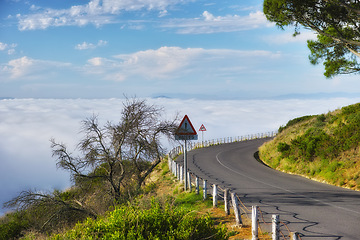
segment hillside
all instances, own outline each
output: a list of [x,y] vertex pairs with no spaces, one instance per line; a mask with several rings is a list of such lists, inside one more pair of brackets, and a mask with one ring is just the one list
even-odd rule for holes
[[[171,175],[167,165],[167,159],[157,166],[144,187],[141,194],[136,197],[130,202],[110,208],[110,210],[100,215],[96,219],[89,218],[75,225],[63,225],[54,229],[45,232],[38,229],[34,226],[27,223],[25,228],[23,221],[30,222],[27,218],[24,219],[23,213],[10,213],[2,219],[0,219],[0,239],[25,239],[29,240],[38,239],[99,239],[103,238],[112,239],[195,239],[203,238],[210,239],[249,239],[251,236],[251,221],[243,214],[243,226],[235,226],[235,218],[232,211],[230,216],[225,215],[223,202],[219,203],[218,208],[213,208],[211,197],[204,201],[201,194],[197,194],[194,192],[184,192],[184,188],[182,184],[177,181],[175,177]],[[260,234],[260,239],[268,239],[269,237],[267,233]]]
[[302,175],[312,179],[355,190],[360,190],[360,102],[325,114],[305,116],[291,120],[284,126],[280,127],[278,135],[271,141],[263,145],[259,151],[260,157],[266,164],[275,169],[290,173]]

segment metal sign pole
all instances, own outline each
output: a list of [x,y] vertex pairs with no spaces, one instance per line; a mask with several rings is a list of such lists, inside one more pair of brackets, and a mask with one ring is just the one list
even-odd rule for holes
[[204,131],[202,131],[202,146],[204,146]]
[[187,142],[188,141],[184,140],[184,188],[186,192],[187,189]]
[[[184,184],[185,191],[187,190],[188,184],[188,177],[187,172],[188,174],[187,168],[188,170],[187,163],[187,140],[195,140],[199,139],[197,133],[189,119],[187,115],[186,114],[175,133],[175,139],[178,140],[184,140],[184,162],[183,166]],[[190,186],[189,184],[189,188],[190,190]]]

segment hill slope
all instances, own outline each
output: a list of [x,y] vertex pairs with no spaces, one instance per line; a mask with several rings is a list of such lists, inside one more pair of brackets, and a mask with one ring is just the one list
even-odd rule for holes
[[[182,184],[177,181],[175,177],[171,175],[167,163],[166,158],[161,164],[157,166],[145,185],[141,194],[125,204],[112,207],[106,213],[99,215],[96,219],[92,218],[88,218],[74,226],[70,225],[65,225],[50,232],[45,232],[35,228],[29,224],[21,228],[23,219],[20,215],[19,219],[13,214],[21,214],[16,212],[7,214],[7,216],[0,220],[0,240],[4,239],[22,239],[26,240],[41,239],[159,239],[249,239],[251,236],[251,220],[247,218],[245,213],[243,213],[243,225],[239,226],[235,226],[235,218],[231,210],[231,215],[226,215],[223,209],[223,202],[219,203],[218,208],[213,208],[211,196],[206,200],[202,200],[202,194],[197,194],[194,192],[184,192]],[[268,239],[269,237],[267,233],[262,233],[259,239]]]
[[348,106],[326,114],[300,117],[289,121],[286,126],[279,128],[279,134],[271,141],[261,147],[259,153],[262,160],[271,167],[282,171],[306,176],[315,180],[322,181],[339,186],[349,188],[360,191],[360,103]]

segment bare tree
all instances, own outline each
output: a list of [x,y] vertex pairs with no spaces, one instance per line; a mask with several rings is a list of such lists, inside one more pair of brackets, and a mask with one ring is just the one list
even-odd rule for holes
[[32,228],[42,232],[50,232],[57,228],[74,224],[78,221],[88,217],[96,218],[99,213],[106,211],[111,204],[127,200],[133,191],[138,191],[154,168],[159,164],[164,153],[161,141],[165,137],[171,139],[176,128],[175,121],[167,121],[162,119],[163,108],[148,104],[145,100],[132,99],[125,100],[119,123],[115,124],[108,122],[102,126],[95,115],[82,122],[83,139],[78,143],[79,157],[69,152],[65,144],[57,142],[51,138],[52,155],[56,158],[57,167],[69,171],[75,186],[63,192],[56,190],[51,193],[46,193],[33,190],[23,191],[16,197],[4,204],[5,207],[16,208],[30,219]]
[[101,128],[96,115],[82,122],[85,136],[81,141],[78,146],[83,155],[79,157],[75,157],[69,152],[64,144],[57,143],[53,138],[51,141],[53,154],[57,159],[57,166],[70,172],[74,181],[85,181],[100,180],[109,184],[110,191],[116,202],[120,201],[126,187],[131,187],[139,189],[153,169],[159,164],[164,153],[164,150],[160,142],[163,136],[170,137],[174,131],[175,127],[174,121],[166,121],[161,118],[162,109],[156,106],[147,104],[146,100],[132,99],[126,99],[119,123],[115,124],[108,122]]

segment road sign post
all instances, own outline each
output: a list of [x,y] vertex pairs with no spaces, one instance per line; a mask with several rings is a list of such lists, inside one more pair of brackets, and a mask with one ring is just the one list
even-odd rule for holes
[[185,175],[184,182],[184,188],[186,192],[187,189],[187,183],[188,185],[187,176],[187,140],[184,140],[184,164],[183,162],[184,166],[184,177]]
[[198,136],[195,129],[194,128],[187,115],[186,114],[175,133],[175,139],[178,140],[184,140],[184,186],[185,192],[187,189],[187,183],[188,185],[187,175],[188,171],[187,170],[187,141],[190,140],[197,140]]
[[200,131],[202,132],[202,146],[204,146],[204,131],[206,131],[206,129],[204,125],[202,124],[199,130]]

